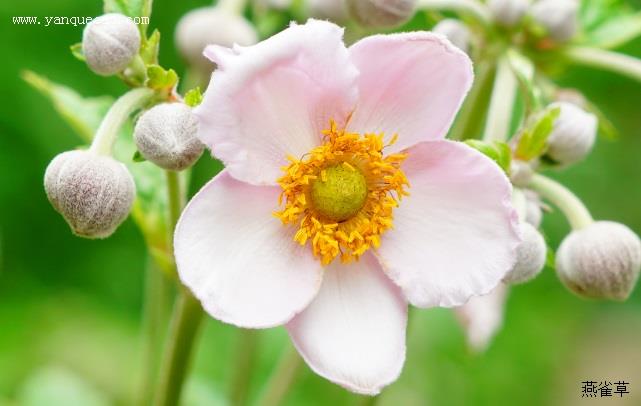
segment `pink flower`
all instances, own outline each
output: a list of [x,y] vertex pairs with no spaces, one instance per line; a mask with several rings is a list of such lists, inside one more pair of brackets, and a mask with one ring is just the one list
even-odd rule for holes
[[405,336],[408,302],[418,307],[455,306],[495,288],[513,264],[518,241],[516,217],[510,203],[511,187],[507,178],[490,159],[463,144],[443,139],[473,79],[470,59],[442,37],[426,32],[369,36],[347,49],[342,40],[342,29],[329,22],[313,21],[292,27],[254,46],[208,47],[204,53],[218,65],[202,104],[195,110],[200,122],[199,137],[227,167],[195,196],[184,211],[175,233],[175,254],[180,277],[213,318],[245,328],[264,328],[285,325],[297,350],[315,372],[355,392],[374,395],[400,375],[405,356]]

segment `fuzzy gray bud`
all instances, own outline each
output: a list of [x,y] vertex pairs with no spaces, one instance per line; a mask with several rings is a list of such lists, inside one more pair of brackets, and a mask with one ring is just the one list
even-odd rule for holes
[[198,129],[198,122],[190,107],[181,103],[164,103],[155,106],[142,115],[135,126],[134,137],[138,150],[144,158],[165,169],[174,170],[182,170],[192,165],[202,154],[204,146],[196,136]]
[[538,195],[534,192],[527,190],[525,191],[526,201],[526,206],[525,221],[533,226],[538,229],[542,221],[543,216],[543,212],[542,203]]
[[557,253],[556,262],[557,274],[566,287],[578,295],[590,298],[625,300],[631,293],[638,278],[641,265],[641,242],[636,234],[623,224],[607,221],[599,221],[579,230],[573,231],[563,241]]
[[522,20],[530,5],[530,0],[489,0],[487,5],[497,23],[506,27],[512,27],[518,24]]
[[534,226],[526,222],[521,222],[520,225],[522,240],[517,249],[517,260],[512,270],[504,277],[503,282],[510,284],[518,284],[526,282],[536,277],[544,268],[546,258],[547,248],[544,238],[537,230]]
[[558,42],[565,42],[571,39],[577,33],[578,22],[577,13],[578,15],[579,2],[576,0],[538,0],[532,7],[530,12],[535,21],[544,27],[551,38]]
[[596,138],[598,123],[596,116],[583,110],[579,107],[573,104],[566,102],[557,102],[550,105],[550,108],[560,108],[560,114],[554,123],[554,127],[548,138],[548,148],[546,154],[555,161],[562,165],[568,165],[579,161],[586,157],[593,147]]
[[344,0],[308,0],[305,4],[307,8],[307,12],[310,17],[320,19],[326,19],[338,23],[342,23],[348,19],[348,15],[346,3]]
[[470,30],[462,23],[455,19],[443,19],[433,28],[433,32],[444,35],[451,43],[466,53],[469,51],[470,37]]
[[258,36],[253,26],[243,17],[220,7],[205,7],[195,9],[187,13],[180,19],[176,28],[175,39],[178,49],[189,64],[200,69],[213,71],[213,63],[203,56],[203,51],[206,46],[212,44],[230,47],[236,44],[245,46],[255,44],[258,40]]
[[87,238],[105,238],[111,235],[116,229],[127,217],[135,197],[135,186],[132,176],[123,164],[110,157],[99,155],[89,151],[76,150],[62,153],[56,156],[48,166],[45,175],[44,184],[48,199],[56,210],[63,216],[71,228],[74,234]]
[[360,24],[365,27],[395,27],[401,25],[412,17],[415,11],[416,0],[347,0],[347,8],[354,19]]
[[82,50],[87,63],[91,70],[100,75],[112,75],[122,71],[128,66],[139,50],[141,38],[139,31],[134,22],[129,18],[121,14],[111,13],[98,17],[87,24],[83,32]]

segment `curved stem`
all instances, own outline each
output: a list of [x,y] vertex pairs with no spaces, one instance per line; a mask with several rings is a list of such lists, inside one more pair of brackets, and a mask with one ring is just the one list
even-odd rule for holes
[[551,179],[539,174],[534,174],[528,186],[528,187],[540,194],[544,198],[548,200],[557,207],[565,216],[568,220],[573,230],[581,229],[589,225],[593,222],[593,218],[581,200],[568,189],[559,183]]
[[479,66],[473,86],[468,95],[462,107],[455,123],[450,133],[450,138],[454,140],[463,140],[478,137],[483,119],[490,99],[492,84],[496,70],[493,64],[486,63],[477,65]]
[[99,126],[89,151],[104,155],[110,155],[115,141],[121,128],[132,113],[141,108],[151,101],[155,94],[153,90],[148,88],[136,88],[126,93],[115,101]]
[[224,9],[230,13],[240,15],[243,11],[246,5],[246,0],[221,0],[217,2],[217,7]]
[[510,65],[506,58],[501,58],[497,66],[497,70],[485,127],[483,139],[487,141],[492,140],[507,141],[509,135],[513,109],[516,95],[517,81]]
[[275,370],[267,383],[262,396],[258,404],[260,406],[276,406],[280,405],[288,392],[302,366],[302,359],[293,346],[289,346],[281,358]]
[[257,352],[258,331],[247,329],[238,329],[239,336],[234,363],[235,371],[231,381],[230,400],[231,405],[241,406],[246,404],[249,390],[249,385],[254,364]]
[[633,57],[615,52],[595,48],[583,47],[573,47],[564,51],[564,55],[573,62],[577,64],[605,70],[623,75],[635,80],[641,82],[641,60]]
[[159,383],[157,390],[156,406],[174,406],[178,404],[183,384],[187,374],[193,346],[197,334],[203,317],[203,312],[200,302],[187,290],[183,288],[181,290],[174,309],[167,347],[164,354],[164,360],[161,366]]
[[476,0],[418,0],[417,7],[423,9],[430,9],[447,11],[451,11],[463,14],[467,14],[474,17],[485,25],[490,25],[492,18],[490,12],[484,4]]
[[179,173],[175,171],[167,170],[166,174],[168,193],[169,219],[170,233],[169,232],[170,246],[172,246],[173,238],[173,231],[179,219],[182,209],[185,205],[185,195],[182,190]]

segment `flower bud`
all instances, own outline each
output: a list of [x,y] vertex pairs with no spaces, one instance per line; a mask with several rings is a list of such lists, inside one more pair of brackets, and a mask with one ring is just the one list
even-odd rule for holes
[[532,7],[530,13],[534,20],[545,28],[549,36],[554,40],[558,42],[565,42],[571,39],[577,33],[578,21],[577,17],[579,4],[577,0],[538,0]]
[[510,284],[518,284],[526,282],[537,276],[543,269],[545,264],[547,249],[545,241],[543,237],[534,226],[526,222],[521,222],[520,225],[522,240],[517,249],[517,260],[511,271],[504,277],[503,282]]
[[112,75],[122,71],[128,66],[139,50],[141,39],[139,30],[131,19],[121,14],[109,13],[98,17],[86,25],[83,33],[82,50],[87,63],[91,70],[100,75]]
[[556,162],[562,165],[568,165],[579,161],[585,157],[591,150],[594,144],[596,136],[598,122],[596,116],[585,111],[573,104],[565,102],[557,102],[550,105],[551,108],[560,107],[560,114],[554,123],[554,127],[548,138],[548,143],[547,156]]
[[181,103],[164,103],[155,106],[143,114],[136,123],[134,137],[138,150],[144,158],[165,169],[174,170],[182,170],[192,165],[202,154],[204,146],[196,136],[198,128],[198,122],[190,107]]
[[178,23],[175,35],[177,47],[182,55],[190,65],[208,71],[214,70],[212,63],[202,55],[205,46],[212,44],[230,47],[235,44],[242,45],[252,45],[258,41],[258,36],[253,26],[243,17],[221,7],[204,7],[192,10],[183,16]]
[[512,183],[516,186],[521,187],[526,187],[530,181],[534,173],[533,169],[529,162],[524,161],[516,159],[513,159],[510,166],[510,179]]
[[48,166],[45,175],[44,183],[47,196],[52,205],[65,219],[75,235],[87,238],[105,238],[111,235],[125,219],[130,211],[135,195],[135,185],[131,175],[123,164],[110,157],[99,155],[89,151],[74,150],[62,153],[56,156]]
[[526,206],[525,221],[532,225],[533,227],[538,229],[541,223],[543,215],[542,203],[538,195],[531,191],[527,190],[525,191],[526,201]]
[[556,262],[557,273],[560,279],[568,289],[582,297],[620,300],[625,300],[630,295],[638,278],[641,265],[641,242],[636,234],[623,224],[607,221],[598,221],[584,228],[571,232],[563,241],[557,253]]
[[530,0],[489,0],[487,4],[493,16],[497,23],[506,27],[512,27],[516,25],[520,22],[530,6]]
[[327,19],[334,22],[339,23],[346,21],[348,18],[348,14],[345,0],[310,0],[306,2],[307,12],[310,17],[320,19]]
[[457,20],[453,19],[443,19],[433,28],[433,32],[444,35],[451,43],[466,53],[469,51],[470,37],[470,31],[464,24]]
[[415,10],[416,0],[347,0],[347,8],[354,19],[363,26],[368,27],[395,27],[401,25],[412,17]]
[[476,296],[471,298],[468,302],[461,306],[454,309],[456,316],[465,329],[468,343],[476,352],[484,351],[489,345],[492,339],[502,326],[504,317],[504,307],[507,297],[508,289],[505,284],[500,283],[494,290],[483,296]]

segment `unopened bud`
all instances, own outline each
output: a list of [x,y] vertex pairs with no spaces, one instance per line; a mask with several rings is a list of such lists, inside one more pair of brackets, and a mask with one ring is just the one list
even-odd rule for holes
[[326,19],[338,23],[346,21],[348,19],[348,15],[346,3],[344,0],[310,0],[306,2],[307,12],[310,17],[320,19]]
[[577,33],[578,21],[577,17],[579,5],[578,0],[539,0],[531,7],[531,15],[535,21],[544,27],[551,38],[558,42],[565,42],[571,39]]
[[130,210],[135,197],[135,185],[131,175],[123,164],[110,157],[99,155],[89,151],[76,150],[62,153],[56,156],[51,162],[47,168],[44,181],[45,189],[49,200],[53,206],[65,219],[75,235],[87,238],[105,238],[111,235],[126,218]]
[[543,237],[535,227],[526,222],[521,222],[520,227],[522,240],[517,249],[517,260],[511,271],[504,277],[503,282],[510,284],[518,284],[526,282],[536,277],[543,269],[545,264],[547,249],[545,241]]
[[120,14],[110,13],[98,17],[86,25],[83,33],[82,50],[87,63],[91,70],[100,75],[112,75],[122,71],[128,66],[139,50],[141,38],[138,28],[130,18]]
[[550,105],[550,108],[560,108],[560,114],[554,123],[554,127],[548,138],[548,148],[546,154],[556,162],[562,165],[568,165],[579,161],[588,155],[594,144],[596,136],[598,121],[596,116],[583,110],[577,106],[573,104],[565,102],[557,102]]
[[590,298],[625,300],[631,293],[638,278],[641,265],[641,242],[636,234],[623,224],[607,221],[598,221],[584,228],[572,232],[564,239],[557,253],[556,262],[557,274],[566,287],[578,295]]
[[203,51],[206,46],[212,44],[230,47],[236,44],[245,46],[255,44],[258,40],[258,36],[253,26],[243,16],[236,14],[221,7],[205,7],[192,10],[183,16],[178,23],[176,30],[175,39],[180,52],[190,65],[209,71],[214,70],[211,62],[203,56]]
[[516,25],[520,22],[530,6],[530,0],[488,0],[488,6],[493,16],[497,23],[506,27],[512,27]]
[[510,166],[510,179],[512,183],[516,186],[520,187],[524,187],[528,185],[534,173],[533,169],[529,162],[524,161],[516,159],[513,159]]
[[198,122],[190,107],[181,103],[164,103],[155,106],[143,114],[136,123],[134,137],[138,150],[144,158],[165,169],[174,170],[182,170],[192,165],[202,154],[204,146],[196,136],[198,128]]
[[526,201],[526,206],[525,221],[533,226],[538,229],[542,221],[543,213],[543,204],[540,199],[538,195],[534,192],[527,190],[525,191]]
[[470,37],[470,30],[462,23],[455,19],[443,19],[433,28],[433,32],[444,35],[451,43],[466,53],[469,51]]
[[415,10],[416,0],[347,0],[348,9],[353,18],[361,25],[367,27],[395,27],[401,25],[412,17]]

